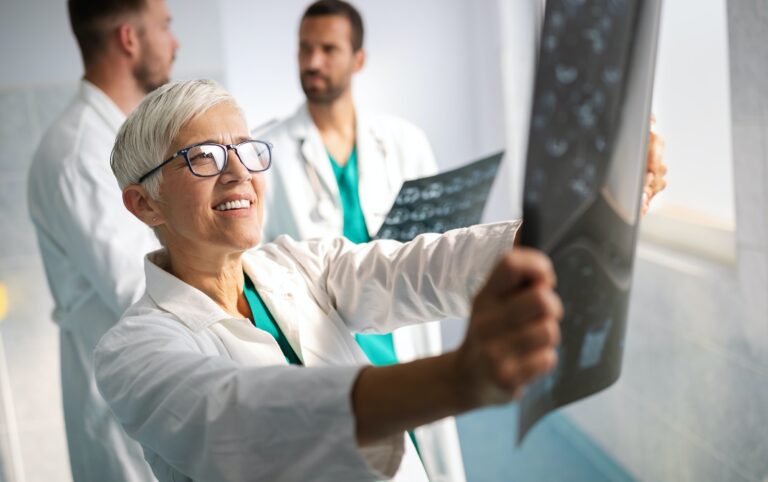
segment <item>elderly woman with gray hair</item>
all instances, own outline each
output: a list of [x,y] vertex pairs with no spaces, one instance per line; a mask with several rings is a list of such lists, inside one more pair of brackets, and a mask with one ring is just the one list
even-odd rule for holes
[[[154,229],[164,248],[146,256],[146,293],[101,340],[94,354],[98,387],[127,432],[143,445],[145,456],[160,481],[295,481],[428,480],[405,431],[458,413],[515,399],[529,381],[555,367],[561,305],[553,290],[554,275],[547,257],[525,249],[509,252],[518,223],[499,223],[422,236],[406,244],[384,240],[356,246],[342,238],[299,242],[284,236],[259,248],[265,187],[263,175],[273,160],[269,142],[251,139],[241,110],[227,92],[209,80],[170,83],[149,95],[123,125],[113,150],[112,163],[127,209]],[[388,367],[371,367],[352,336],[356,332],[388,332],[402,325],[441,319],[451,316],[471,316],[466,338],[455,352]]]

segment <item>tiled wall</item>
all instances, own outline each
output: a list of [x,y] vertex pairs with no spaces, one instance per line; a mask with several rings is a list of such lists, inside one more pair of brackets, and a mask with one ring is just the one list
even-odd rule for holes
[[640,480],[685,482],[690,481],[765,481],[768,475],[768,359],[765,349],[760,347],[766,340],[755,340],[749,327],[744,298],[740,291],[736,269],[648,246],[641,248],[636,264],[622,376],[615,386],[566,410],[571,419],[622,466]]
[[[64,108],[76,90],[75,83],[59,85],[0,90],[0,111],[4,114],[0,126],[0,240],[0,280],[8,289],[8,313],[0,328],[3,340],[21,451],[21,465],[27,481],[66,481],[71,479],[68,462],[62,415],[58,355],[58,330],[50,317],[53,305],[48,289],[32,225],[28,218],[26,187],[27,172],[32,155],[45,129]],[[4,423],[0,421],[0,431],[5,429]]]

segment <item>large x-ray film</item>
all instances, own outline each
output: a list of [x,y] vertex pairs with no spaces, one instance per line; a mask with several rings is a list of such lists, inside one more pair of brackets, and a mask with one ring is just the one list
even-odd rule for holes
[[557,370],[529,385],[520,404],[519,443],[536,421],[554,409],[608,387],[619,377],[646,159],[652,89],[661,0],[548,0],[542,29],[530,127],[524,195],[522,243],[546,251],[553,260],[565,313],[561,326],[562,339]]
[[449,230],[473,225],[479,223],[502,157],[503,151],[459,168],[432,176],[404,182],[391,209],[374,239],[391,239],[406,242],[423,233],[443,233]]

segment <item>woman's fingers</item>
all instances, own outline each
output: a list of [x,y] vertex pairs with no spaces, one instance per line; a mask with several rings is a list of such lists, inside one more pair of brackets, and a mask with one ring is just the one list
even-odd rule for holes
[[509,353],[524,355],[543,348],[555,347],[559,345],[561,338],[560,328],[558,320],[553,318],[545,318],[529,324],[524,329],[514,332],[504,337],[503,341]]
[[645,215],[649,208],[651,200],[661,191],[666,187],[666,183],[665,176],[667,171],[667,167],[663,160],[664,138],[655,131],[655,117],[652,117],[649,137],[647,157],[647,164],[642,197],[641,215]]
[[667,172],[667,167],[663,159],[663,154],[665,143],[664,138],[655,131],[655,118],[652,118],[648,149],[647,162],[647,176],[651,176],[650,183],[646,176],[646,186],[650,187],[649,197],[648,201],[659,192],[666,187],[666,182],[664,178]]
[[556,348],[560,341],[559,321],[563,314],[563,305],[554,290],[555,276],[550,259],[538,251],[522,248],[509,253],[502,258],[492,272],[485,285],[475,298],[467,337],[460,351],[460,372],[465,375],[465,385],[480,405],[501,402],[520,395],[522,388],[536,377],[554,368],[556,361]]
[[560,330],[558,320],[547,318],[531,323],[520,329],[496,338],[488,344],[488,355],[495,368],[497,383],[503,382],[503,376],[498,373],[508,370],[515,364],[525,365],[527,359],[531,357],[538,357],[540,352],[554,351],[560,342]]
[[557,351],[553,348],[549,348],[533,351],[524,356],[518,357],[510,357],[504,360],[499,367],[495,379],[497,387],[507,393],[514,398],[518,398],[522,393],[524,386],[530,383],[538,377],[551,371],[557,366]]
[[491,273],[484,286],[477,295],[475,299],[475,304],[490,303],[497,299],[508,296],[526,286],[535,285],[554,286],[556,281],[554,271],[550,260],[542,252],[527,248],[518,248],[505,254]]
[[550,319],[559,320],[563,314],[563,307],[560,299],[551,288],[541,284],[520,290],[517,294],[509,296],[505,299],[497,300],[484,308],[477,322],[477,335],[482,338],[493,338],[523,331],[527,329],[524,325],[536,322],[543,319]]

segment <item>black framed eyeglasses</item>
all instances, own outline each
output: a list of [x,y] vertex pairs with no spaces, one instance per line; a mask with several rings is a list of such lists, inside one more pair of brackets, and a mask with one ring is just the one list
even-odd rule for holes
[[233,148],[241,163],[251,172],[259,172],[267,170],[271,166],[272,154],[272,144],[266,141],[254,140],[248,140],[237,144],[221,144],[206,142],[186,147],[178,151],[160,164],[140,177],[138,182],[140,183],[160,169],[165,165],[179,156],[183,156],[190,171],[194,175],[200,177],[212,177],[218,175],[226,168],[228,160],[228,151]]

